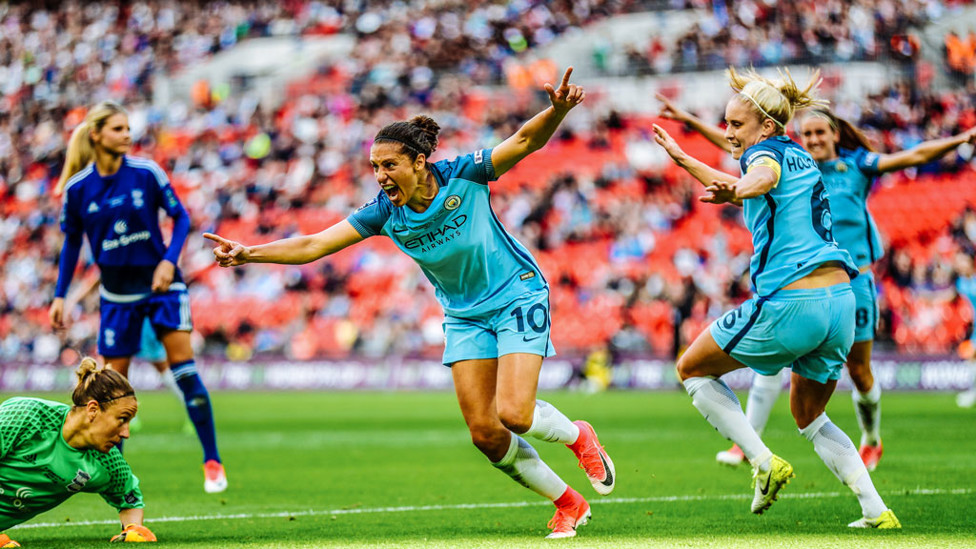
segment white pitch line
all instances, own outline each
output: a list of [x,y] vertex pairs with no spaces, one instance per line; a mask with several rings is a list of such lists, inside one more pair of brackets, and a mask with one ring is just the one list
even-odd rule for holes
[[[148,523],[274,518],[390,513],[506,508],[513,508],[551,505],[550,501],[528,501],[522,502],[479,503],[389,507],[355,508],[320,510],[287,511],[270,513],[248,513],[212,515],[168,516],[147,519]],[[742,500],[753,498],[752,494],[729,494],[725,495],[701,495],[665,496],[630,498],[609,498],[590,501],[591,505],[598,505],[629,503],[657,503],[703,501]],[[10,529],[25,529],[119,524],[117,520],[88,520],[90,521],[50,522],[18,525]],[[916,489],[889,492],[885,495],[895,496],[966,495],[974,493],[973,489]],[[811,499],[847,496],[851,492],[814,492],[797,494],[791,493],[780,495],[786,499]]]

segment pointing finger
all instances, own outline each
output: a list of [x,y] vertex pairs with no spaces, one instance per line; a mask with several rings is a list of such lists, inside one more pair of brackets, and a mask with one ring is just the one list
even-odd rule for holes
[[569,83],[570,77],[573,71],[573,67],[571,66],[569,67],[568,67],[562,79],[561,87],[566,87]]
[[206,232],[208,233],[203,233],[203,237],[211,240],[219,244],[223,244],[224,245],[229,244],[229,241],[218,235],[212,233]]

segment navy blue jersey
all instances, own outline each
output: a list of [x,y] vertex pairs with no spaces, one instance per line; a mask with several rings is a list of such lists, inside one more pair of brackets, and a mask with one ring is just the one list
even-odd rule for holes
[[880,234],[872,217],[867,208],[867,199],[875,177],[879,175],[878,165],[880,156],[863,148],[855,150],[839,149],[839,158],[819,164],[830,195],[831,211],[833,222],[833,234],[839,246],[849,252],[859,268],[868,266],[882,257],[883,249]]
[[777,184],[766,194],[742,201],[746,223],[753,237],[754,253],[750,261],[751,276],[758,295],[767,296],[810,273],[820,265],[833,261],[841,262],[853,277],[858,272],[848,253],[840,249],[833,238],[829,196],[816,163],[806,150],[786,136],[775,136],[750,147],[740,157],[740,166],[743,174],[758,166],[764,166],[773,170],[778,176]]
[[436,296],[446,313],[458,317],[471,317],[499,309],[526,293],[549,288],[533,257],[502,225],[491,208],[487,183],[495,178],[489,148],[448,161],[444,160],[433,163],[431,169],[439,185],[439,191],[425,212],[419,213],[405,207],[394,207],[383,191],[347,219],[363,237],[384,234],[419,265],[436,290]]
[[[151,160],[126,156],[115,174],[103,178],[92,163],[72,177],[66,184],[60,224],[66,238],[56,295],[63,298],[66,293],[77,258],[76,246],[80,248],[82,234],[88,237],[94,259],[101,272],[102,297],[110,301],[123,303],[137,301],[150,295],[154,270],[164,258],[176,265],[189,228],[189,218],[162,169]],[[171,245],[167,248],[162,236],[159,223],[159,209],[164,210],[175,222]],[[178,267],[170,290],[186,289]]]

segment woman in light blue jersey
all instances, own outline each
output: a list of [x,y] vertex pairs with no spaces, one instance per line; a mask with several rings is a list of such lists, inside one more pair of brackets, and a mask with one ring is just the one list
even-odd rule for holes
[[[911,149],[890,154],[881,154],[874,152],[867,138],[850,122],[822,107],[807,110],[800,117],[801,143],[817,162],[830,195],[830,200],[833,237],[840,248],[848,251],[861,273],[851,283],[856,298],[854,342],[846,362],[853,385],[852,398],[861,433],[859,453],[869,472],[875,469],[883,453],[880,431],[880,386],[875,384],[870,362],[877,321],[877,294],[871,265],[883,255],[883,245],[875,223],[867,207],[867,199],[876,177],[881,174],[924,164],[942,157],[964,143],[973,143],[976,138],[976,127],[951,137],[926,141]],[[763,431],[782,386],[779,374],[772,376],[755,375],[750,391],[746,412],[750,422],[759,434]],[[704,123],[693,115],[676,107],[661,95],[657,97],[663,104],[661,115],[686,123],[718,146],[730,150],[728,143],[722,136],[724,130]],[[743,459],[741,448],[734,447],[717,455],[717,460],[728,465],[738,465]]]
[[[956,254],[955,263],[956,280],[955,284],[957,295],[966,301],[974,313],[976,313],[976,272],[974,272],[973,258],[965,252],[961,251]],[[970,408],[976,405],[976,360],[976,322],[970,328],[969,338],[963,341],[958,348],[958,356],[969,363],[972,376],[969,388],[957,395],[957,405],[963,408]]]
[[[127,113],[118,103],[106,101],[91,107],[84,121],[72,132],[57,190],[63,197],[60,225],[65,238],[60,256],[57,286],[49,312],[52,327],[59,330],[65,327],[65,299],[73,277],[83,242],[87,238],[100,274],[100,317],[98,349],[108,365],[126,377],[132,356],[140,352],[143,321],[148,318],[165,349],[169,367],[181,391],[188,414],[195,427],[203,450],[204,488],[207,493],[223,492],[227,486],[226,474],[217,448],[213,414],[209,395],[197,371],[190,336],[192,321],[187,287],[177,263],[190,228],[190,220],[163,170],[150,160],[127,155],[132,144]],[[168,245],[164,240],[159,221],[160,209],[173,219],[173,231]]]
[[[851,282],[856,299],[855,318],[855,339],[846,363],[853,384],[852,397],[861,435],[859,454],[870,472],[877,467],[883,452],[880,430],[881,412],[880,402],[881,388],[875,381],[871,368],[870,360],[877,321],[877,293],[871,265],[883,255],[883,247],[877,227],[867,207],[867,199],[875,178],[881,174],[924,164],[938,159],[964,143],[972,144],[976,136],[976,128],[951,137],[926,141],[911,149],[889,154],[875,153],[866,138],[854,125],[825,108],[809,109],[802,115],[800,123],[801,142],[818,163],[830,194],[834,237],[839,246],[850,253],[861,274]],[[760,400],[771,403],[768,407],[762,407],[759,420],[765,423],[780,387],[778,378],[772,383],[757,377],[752,390],[769,392]]]
[[210,234],[203,235],[219,244],[214,250],[217,262],[225,268],[254,262],[296,264],[308,263],[379,234],[389,238],[419,265],[436,290],[436,295],[445,312],[445,339],[444,364],[451,367],[460,407],[474,443],[496,467],[520,483],[553,501],[558,509],[549,524],[552,538],[571,537],[590,516],[589,504],[550,469],[520,434],[551,442],[562,442],[572,449],[597,492],[606,496],[614,488],[614,468],[591,426],[584,421],[573,422],[548,403],[535,399],[543,358],[554,354],[550,338],[549,287],[532,255],[505,230],[490,207],[488,185],[547,142],[568,112],[585,99],[583,88],[570,84],[571,67],[557,89],[545,84],[552,105],[525,123],[515,134],[497,146],[453,159],[434,162],[428,160],[437,146],[438,123],[424,115],[388,125],[378,132],[369,155],[379,189],[378,195],[346,219],[317,234],[281,240],[258,246],[247,246]]
[[858,273],[848,253],[839,249],[833,239],[828,193],[816,163],[806,151],[784,134],[796,109],[820,103],[811,95],[819,79],[815,77],[805,89],[800,89],[786,71],[780,81],[769,80],[752,71],[743,75],[730,68],[727,75],[735,94],[725,107],[726,133],[733,157],[740,161],[740,179],[710,167],[685,153],[665,130],[655,125],[656,140],[681,167],[707,186],[703,202],[741,204],[755,247],[749,270],[757,295],[716,321],[694,341],[677,362],[678,373],[695,406],[720,433],[740,446],[754,468],[755,493],[750,510],[758,515],[770,507],[794,473],[791,465],[768,449],[745,416],[737,398],[719,376],[746,366],[765,374],[774,374],[786,367],[792,368],[791,410],[802,435],[813,443],[815,450],[831,471],[858,496],[863,517],[848,526],[863,528],[900,528],[894,513],[885,506],[852,442],[824,413],[854,338],[854,298],[849,280]]

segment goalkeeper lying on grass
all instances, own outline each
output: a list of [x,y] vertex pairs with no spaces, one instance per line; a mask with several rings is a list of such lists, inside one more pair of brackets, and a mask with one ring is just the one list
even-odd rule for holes
[[[96,492],[117,509],[124,529],[110,541],[156,541],[155,535],[142,525],[144,504],[138,480],[115,446],[129,436],[129,423],[137,411],[138,405],[133,389],[124,376],[110,369],[99,368],[93,358],[84,358],[77,371],[78,383],[72,394],[73,406],[39,399],[18,397],[0,403],[0,532],[53,508],[78,492]],[[0,548],[21,547],[4,533],[0,533]]]

